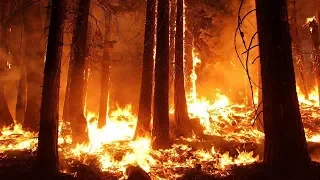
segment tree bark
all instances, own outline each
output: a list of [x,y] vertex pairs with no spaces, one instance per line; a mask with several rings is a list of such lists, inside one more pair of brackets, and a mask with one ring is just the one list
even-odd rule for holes
[[[72,57],[70,57],[68,70],[67,83],[66,87],[64,103],[63,110],[63,120],[66,121],[70,121],[69,110],[69,102],[70,90],[71,78],[72,68],[74,64],[74,58]],[[73,56],[73,53],[71,53],[71,56]]]
[[58,149],[57,145],[58,139],[58,130],[59,108],[59,100],[60,78],[61,62],[63,46],[64,16],[65,17],[65,0],[53,0],[52,8],[51,21],[49,31],[47,51],[45,67],[44,74],[44,79],[42,95],[40,118],[40,127],[38,140],[37,163],[37,167],[40,173],[41,177],[52,177],[58,174],[59,170]]
[[190,136],[192,135],[192,131],[190,127],[190,125],[187,107],[184,80],[184,45],[183,41],[184,29],[183,19],[184,5],[184,0],[177,0],[177,8],[176,27],[175,50],[175,69],[174,98],[175,116],[175,120],[177,127],[178,131],[178,135],[184,136],[185,137]]
[[169,104],[174,104],[174,71],[175,65],[174,67],[175,55],[175,43],[176,25],[177,0],[170,0],[170,20],[169,24],[170,28],[170,43],[169,62]]
[[102,68],[101,73],[101,87],[100,100],[99,117],[98,126],[101,127],[105,126],[107,120],[108,114],[109,95],[110,75],[110,63],[111,49],[113,45],[111,41],[110,40],[110,34],[111,14],[109,13],[105,13],[106,23],[107,26],[105,30],[104,41],[104,45],[105,45],[101,64]]
[[155,34],[155,30],[156,26],[155,22],[156,14],[156,0],[147,0],[146,14],[145,31],[143,62],[142,75],[140,95],[139,103],[138,120],[134,138],[142,137],[150,135],[150,127],[152,107],[152,100],[153,84],[154,58]]
[[157,11],[158,13],[157,30],[157,42],[156,51],[155,74],[154,104],[153,128],[152,133],[153,138],[152,147],[155,149],[162,149],[170,147],[169,126],[169,106],[168,102],[169,80],[169,0],[158,1]]
[[185,46],[185,71],[185,84],[186,92],[189,93],[192,91],[192,80],[191,76],[193,67],[193,40],[193,35],[192,33],[193,29],[192,25],[193,26],[191,19],[191,12],[190,12],[187,10],[186,9],[185,16],[185,21],[186,25],[185,34],[185,42],[184,40]]
[[25,66],[23,62],[21,62],[20,65],[20,78],[18,84],[18,91],[16,107],[16,122],[19,123],[23,123],[25,118],[26,104],[27,87],[26,86],[26,71]]
[[310,163],[310,158],[307,149],[307,145],[301,118],[296,90],[295,79],[291,46],[291,40],[288,20],[286,0],[256,0],[257,25],[258,25],[262,84],[264,130],[265,134],[264,163],[272,169],[277,170],[300,170],[299,168],[308,166]]
[[[41,93],[42,89],[41,87],[43,78],[42,71],[43,73],[44,61],[45,47],[42,43],[43,28],[41,19],[40,14],[40,2],[38,2],[24,9],[23,14],[23,19],[25,34],[25,42],[26,46],[24,58],[25,63],[26,67],[27,77],[27,106],[25,115],[24,128],[37,132],[40,117],[40,113]],[[25,4],[30,3],[30,1],[24,0]]]
[[9,110],[9,108],[5,98],[5,79],[7,68],[7,58],[9,55],[9,51],[7,47],[7,42],[6,37],[8,29],[7,27],[6,29],[6,24],[7,18],[4,18],[9,14],[11,2],[9,1],[4,1],[0,4],[1,6],[1,19],[0,23],[1,23],[0,40],[0,49],[2,57],[1,56],[0,63],[0,103],[0,119],[1,117],[0,124],[0,128],[4,126],[8,126],[14,124],[13,119]]
[[75,22],[75,24],[72,41],[72,50],[74,60],[70,60],[75,64],[71,65],[72,70],[71,75],[70,89],[69,100],[69,117],[71,124],[73,141],[74,143],[83,142],[88,140],[88,135],[86,131],[87,124],[86,119],[84,116],[84,106],[83,97],[85,96],[84,87],[84,74],[87,51],[86,43],[87,39],[88,24],[88,20],[90,5],[90,0],[79,0],[77,16]]

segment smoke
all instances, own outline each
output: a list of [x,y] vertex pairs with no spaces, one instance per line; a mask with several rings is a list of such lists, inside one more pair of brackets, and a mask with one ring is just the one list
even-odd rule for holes
[[[197,87],[199,94],[213,100],[217,92],[225,94],[232,100],[236,102],[243,102],[247,96],[251,96],[251,93],[247,74],[242,64],[246,65],[246,59],[247,59],[243,42],[243,41],[238,30],[236,41],[234,41],[235,32],[238,25],[238,13],[240,5],[240,1],[225,0],[211,6],[207,11],[209,16],[212,20],[212,26],[206,29],[202,29],[201,32],[200,38],[208,44],[212,53],[212,57],[208,58],[202,56],[200,60],[204,61],[198,70],[198,76]],[[246,18],[241,26],[247,48],[254,33],[257,31],[255,13],[250,13]],[[258,48],[253,48],[250,52],[248,67],[250,76],[253,78],[255,83],[258,84],[257,77],[257,68],[258,60],[253,65],[252,62],[258,55]],[[240,17],[243,17],[246,13],[255,8],[253,0],[249,1],[245,1],[240,13]],[[251,45],[257,45],[257,36]],[[236,53],[236,49],[240,55],[241,62]]]

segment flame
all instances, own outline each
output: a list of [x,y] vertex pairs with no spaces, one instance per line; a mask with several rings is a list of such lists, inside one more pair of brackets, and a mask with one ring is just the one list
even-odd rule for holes
[[[137,116],[133,114],[131,104],[123,108],[117,107],[117,109],[109,113],[108,119],[106,124],[103,128],[98,128],[98,119],[96,113],[85,111],[89,137],[89,143],[71,145],[72,141],[70,122],[59,121],[59,136],[58,140],[60,156],[65,159],[75,159],[85,164],[90,164],[92,159],[97,160],[97,165],[101,171],[106,171],[116,173],[120,173],[122,177],[126,177],[126,167],[129,165],[138,165],[151,175],[155,179],[175,179],[181,176],[181,168],[190,168],[197,164],[202,164],[202,170],[214,174],[218,173],[223,174],[223,170],[227,170],[233,165],[246,165],[260,160],[258,156],[252,151],[238,150],[236,155],[229,155],[232,153],[222,151],[217,147],[213,146],[207,149],[201,148],[198,149],[191,145],[193,143],[203,143],[196,136],[178,141],[173,145],[171,149],[163,150],[152,150],[151,145],[151,139],[147,138],[132,140],[136,126],[137,120]],[[254,109],[246,107],[244,104],[235,104],[225,95],[218,89],[212,90],[216,97],[212,100],[197,96],[196,83],[197,78],[195,68],[202,61],[197,57],[197,53],[193,50],[193,56],[192,89],[187,96],[188,110],[191,120],[198,118],[203,129],[203,134],[220,137],[227,142],[232,143],[246,143],[250,142],[259,143],[263,143],[264,134],[251,125],[255,114]],[[0,155],[4,155],[7,151],[18,150],[25,150],[36,151],[37,143],[37,134],[22,130],[22,126],[18,124],[11,127],[6,127],[1,129],[0,138],[1,143],[0,148]],[[318,89],[314,88],[310,91],[308,99],[302,94],[298,86],[297,91],[307,139],[310,142],[320,142],[320,129],[314,125],[315,120],[320,118],[319,108]],[[172,108],[169,113],[175,113]],[[63,168],[62,172],[69,172]],[[254,98],[257,99],[257,91]]]
[[306,19],[306,24],[308,24],[313,21],[315,20],[316,22],[316,17],[314,16]]

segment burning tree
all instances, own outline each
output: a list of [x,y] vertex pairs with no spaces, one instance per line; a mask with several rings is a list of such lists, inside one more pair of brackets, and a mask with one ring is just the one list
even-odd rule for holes
[[110,39],[110,29],[111,19],[112,14],[110,13],[105,12],[105,18],[106,18],[105,22],[106,26],[105,29],[104,42],[104,46],[103,57],[101,63],[102,68],[101,75],[101,89],[100,100],[99,115],[99,119],[98,123],[99,127],[103,127],[106,123],[106,119],[108,115],[107,111],[108,111],[109,90],[110,76],[110,52],[113,45],[113,43]]
[[147,136],[150,132],[150,128],[152,105],[152,100],[153,80],[154,58],[155,34],[155,28],[156,0],[147,0],[146,15],[144,43],[143,66],[142,73],[141,88],[140,93],[139,108],[138,117],[138,121],[135,133],[135,138],[140,137]]
[[185,88],[184,81],[184,41],[183,37],[184,33],[184,24],[183,20],[184,10],[184,0],[177,0],[177,9],[176,26],[175,49],[175,82],[174,95],[175,117],[175,121],[177,125],[179,133],[184,136],[190,136],[192,131],[190,129],[189,118],[187,108]]
[[65,6],[65,0],[53,0],[52,3],[53,8],[52,8],[50,25],[49,32],[48,42],[44,75],[43,87],[42,96],[40,118],[40,127],[38,140],[37,163],[37,167],[41,175],[47,177],[51,177],[58,174],[59,171],[58,166],[59,162],[58,157],[58,144],[57,146],[58,136],[59,102],[60,78],[61,61],[63,45],[63,32],[64,28]]
[[300,114],[295,82],[295,78],[291,46],[291,39],[290,35],[287,11],[287,4],[285,0],[256,0],[256,7],[260,53],[262,84],[264,130],[265,134],[264,163],[271,168],[275,170],[299,170],[303,167],[307,167],[310,163],[310,158],[308,153],[306,140]]
[[73,135],[73,140],[76,142],[86,141],[88,138],[86,131],[87,124],[86,119],[84,116],[84,98],[85,94],[84,90],[85,84],[84,76],[85,68],[85,64],[87,53],[87,45],[86,47],[87,40],[88,24],[88,20],[90,5],[90,0],[79,0],[77,10],[77,14],[73,31],[72,46],[72,54],[71,58],[73,58],[70,65],[72,69],[70,76],[69,103],[69,116],[71,124]]
[[152,147],[156,149],[161,149],[166,148],[170,145],[169,130],[169,104],[168,100],[169,86],[169,0],[162,0],[158,1],[157,12],[158,12],[157,21],[156,51],[155,74],[154,102],[153,128],[152,133],[153,140]]

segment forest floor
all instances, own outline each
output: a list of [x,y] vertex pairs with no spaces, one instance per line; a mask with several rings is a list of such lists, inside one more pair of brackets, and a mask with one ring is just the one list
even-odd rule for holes
[[[264,167],[262,163],[256,163],[244,166],[233,166],[228,172],[229,175],[222,177],[218,175],[214,176],[206,173],[201,170],[201,165],[185,170],[185,175],[178,180],[278,180],[320,180],[320,163],[312,161],[311,168],[306,171],[302,171],[303,167],[301,167],[301,171],[287,173],[281,172],[272,172]],[[0,155],[0,179],[3,180],[45,180],[37,176],[32,169],[35,158],[34,153],[27,151],[13,151]],[[52,180],[116,180],[121,178],[123,174],[119,174],[107,172],[101,172],[99,169],[92,166],[85,165],[73,160],[61,161],[60,166],[68,169],[68,174],[61,173],[59,176],[52,178]],[[138,169],[131,170],[131,175],[129,174],[128,180],[150,180],[151,178],[142,170]]]

